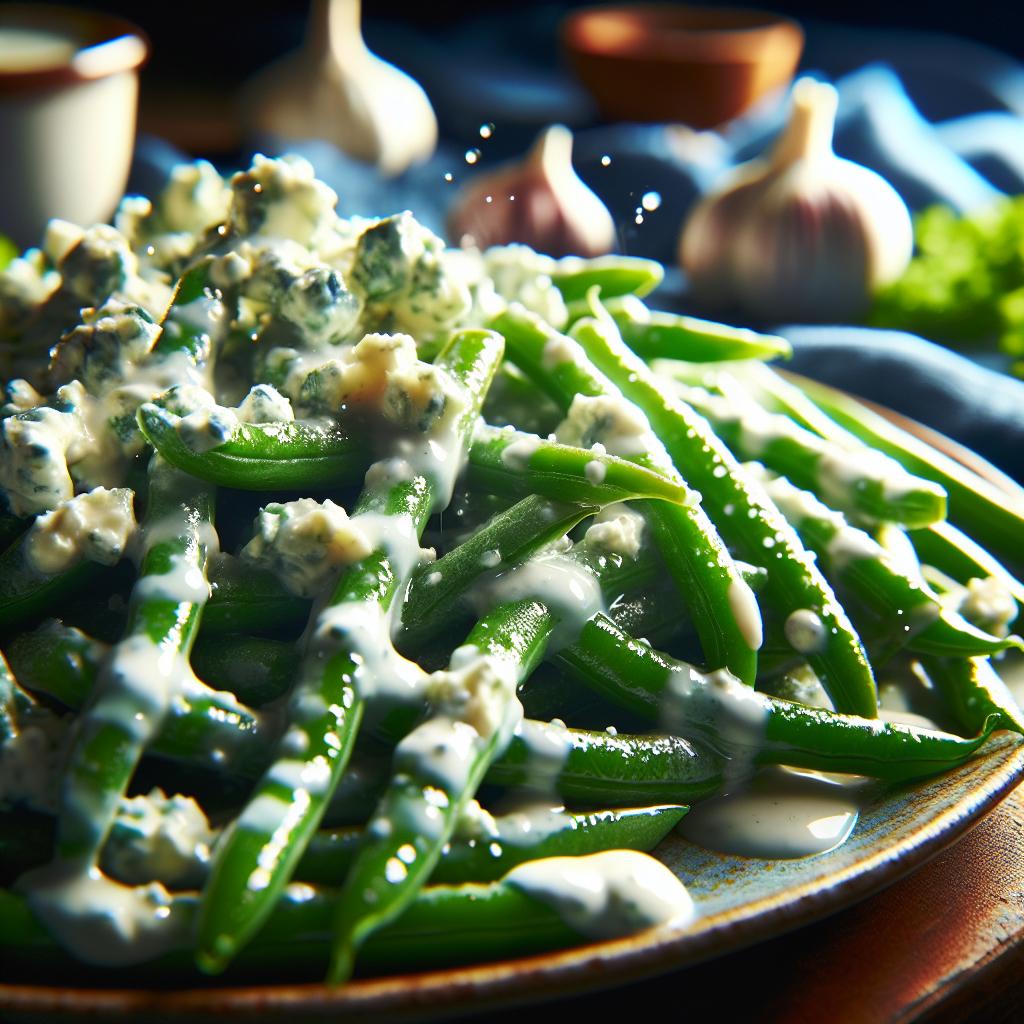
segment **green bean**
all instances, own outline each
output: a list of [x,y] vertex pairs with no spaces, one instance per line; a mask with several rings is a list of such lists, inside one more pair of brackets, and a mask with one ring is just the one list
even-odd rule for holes
[[[537,786],[538,749],[561,751],[547,780],[560,796],[573,802],[597,807],[609,801],[626,806],[647,806],[656,802],[694,803],[721,790],[724,780],[724,761],[717,754],[680,736],[617,734],[576,729],[528,721],[487,775],[486,782],[508,786]],[[561,664],[579,648],[574,644],[556,657]]]
[[271,490],[336,486],[357,481],[368,466],[365,439],[352,436],[333,421],[303,420],[275,423],[239,423],[227,442],[206,451],[196,451],[186,444],[177,429],[180,417],[152,403],[141,405],[137,414],[139,426],[144,436],[167,460],[192,475],[218,485],[247,490]]
[[[148,507],[143,532],[144,551],[140,576],[130,598],[128,627],[124,639],[112,649],[102,669],[95,694],[82,719],[68,758],[68,772],[61,800],[57,847],[61,861],[94,864],[139,757],[158,731],[188,670],[185,663],[196,633],[201,609],[209,593],[205,573],[212,501],[209,492],[158,459],[151,463]],[[147,681],[139,672],[143,667],[154,675]]]
[[954,716],[958,726],[968,733],[977,733],[984,730],[993,717],[998,721],[997,728],[1005,728],[1024,735],[1024,716],[1016,700],[987,657],[957,658],[941,658],[929,657],[921,660],[927,675]]
[[[652,850],[684,816],[687,807],[670,804],[572,813],[551,811],[541,819],[536,808],[493,819],[494,827],[466,837],[454,838],[444,850],[430,876],[431,884],[455,884],[496,881],[517,864],[546,857],[580,855],[611,849]],[[314,837],[296,871],[296,879],[314,884],[336,884],[345,874],[358,848],[364,829],[350,828],[320,832]]]
[[920,559],[950,576],[963,585],[972,578],[994,577],[1012,596],[1024,610],[1024,584],[982,547],[949,522],[931,525],[928,529],[910,532],[910,538]]
[[533,493],[557,500],[602,504],[639,498],[650,498],[688,507],[697,499],[678,479],[671,479],[640,462],[621,458],[601,452],[542,439],[537,436],[502,428],[481,427],[476,431],[467,469],[469,484],[519,497]]
[[750,690],[724,672],[707,676],[627,635],[606,617],[598,615],[585,626],[578,644],[560,653],[559,660],[581,680],[626,709],[655,721],[666,721],[677,731],[731,759],[732,772],[748,771],[756,765],[769,764],[866,775],[889,781],[904,781],[925,777],[963,763],[979,749],[999,722],[995,714],[984,721],[979,735],[968,739],[937,731],[806,707]]
[[967,531],[974,540],[1012,561],[1019,560],[1019,540],[1024,527],[1024,490],[1017,486],[996,486],[963,465],[840,392],[817,383],[801,379],[799,383],[804,392],[830,417],[863,442],[890,455],[912,473],[939,483],[948,493],[950,520]]
[[[687,599],[707,661],[714,666],[727,665],[741,678],[752,683],[756,669],[756,647],[747,624],[738,620],[736,596],[750,593],[714,526],[696,500],[679,507],[651,503],[645,510],[657,543],[679,592]],[[587,361],[574,343],[523,310],[514,309],[496,319],[495,326],[505,336],[510,358],[567,411],[576,395],[619,397],[615,386]],[[631,456],[639,465],[678,483],[681,479],[663,452],[658,453],[656,441],[653,455],[650,449]]]
[[287,692],[293,681],[296,664],[296,645],[290,642],[262,637],[240,635],[208,636],[202,629],[192,653],[192,663],[198,676],[219,689],[229,691],[246,704],[257,707],[269,704]]
[[232,632],[256,633],[277,631],[300,626],[308,619],[311,602],[292,593],[273,571],[232,556],[219,552],[210,559],[210,575],[214,590],[203,616],[202,631],[208,634]]
[[543,545],[563,536],[583,519],[597,511],[595,506],[557,502],[531,494],[495,517],[477,531],[467,540],[435,562],[422,566],[414,572],[402,612],[402,631],[398,645],[412,648],[440,630],[469,587],[484,573],[513,566],[523,561]]
[[[367,445],[346,435],[333,436],[329,428],[306,429],[293,424],[241,425],[225,444],[203,452],[194,452],[183,443],[176,429],[177,417],[153,404],[139,408],[139,425],[147,439],[169,461],[198,478],[217,484],[263,490],[347,485],[357,481],[369,465]],[[684,489],[618,458],[552,442],[507,428],[480,428],[470,448],[468,469],[470,482],[512,495],[537,493],[560,500],[583,500],[606,503],[642,495],[680,502],[688,498]],[[239,456],[239,451],[259,449],[260,455]]]
[[77,628],[67,626],[56,620],[49,620],[33,631],[23,633],[13,639],[8,648],[8,655],[19,679],[28,689],[55,699],[67,707],[80,709],[86,702],[100,667],[109,650],[107,645],[93,639]]
[[787,614],[808,608],[822,620],[825,638],[823,649],[808,656],[838,710],[872,716],[877,713],[875,682],[863,645],[834,593],[793,530],[759,485],[742,472],[735,458],[713,432],[705,420],[684,403],[669,397],[645,364],[627,349],[612,324],[580,320],[573,331],[591,360],[644,411],[677,466],[684,469],[688,481],[700,491],[724,533],[742,556],[755,563],[768,556],[769,572],[765,593],[768,601]]
[[[501,881],[492,884],[432,887],[421,891],[399,920],[371,936],[361,952],[361,962],[371,969],[418,968],[515,956],[575,945],[583,938],[552,909],[513,886]],[[239,967],[280,969],[287,965],[305,967],[322,961],[328,950],[337,894],[298,883],[285,889],[277,900],[264,931],[239,958]],[[37,922],[22,897],[0,889],[0,945],[6,963],[23,956],[33,964],[64,967],[69,962],[44,927]],[[183,923],[177,948],[156,963],[179,977],[187,951],[185,938],[198,915],[199,899],[195,893],[176,893],[170,899],[168,912]]]
[[[700,363],[741,360],[759,360],[791,356],[792,346],[783,338],[683,315],[649,310],[641,300],[632,294],[606,300],[603,304],[615,321],[624,339],[633,351],[646,361],[666,359]],[[569,306],[570,322],[592,315],[590,302],[584,298]]]
[[655,261],[619,255],[610,255],[589,259],[566,257],[558,261],[551,278],[568,303],[585,298],[592,288],[598,287],[603,298],[609,298],[630,294],[644,296],[660,284],[664,275],[663,266]]
[[[535,601],[517,601],[500,605],[480,620],[453,661],[452,672],[463,692],[441,696],[441,709],[418,726],[397,744],[394,757],[395,776],[367,827],[339,898],[334,945],[327,980],[338,984],[350,975],[356,952],[370,934],[397,918],[433,872],[463,810],[509,736],[514,723],[515,687],[541,655],[555,620],[546,607]],[[457,669],[469,667],[466,657],[477,657],[492,677],[457,679]]]
[[[252,711],[232,693],[217,692],[185,673],[180,690],[167,710],[148,748],[151,754],[239,773],[245,777],[261,769],[266,762],[265,738],[273,729],[273,719]],[[49,696],[76,712],[87,707],[108,649],[77,629],[52,620],[33,631],[17,637],[9,647],[11,658],[26,689]],[[252,649],[235,644],[220,644],[224,658],[249,676],[238,690],[247,702],[251,697],[272,699],[284,691],[251,681],[253,675],[259,676],[259,669],[239,664],[238,657]]]
[[945,519],[947,495],[937,484],[909,475],[897,461],[864,449],[852,451],[801,427],[785,416],[766,412],[745,396],[714,396],[699,388],[685,388],[680,396],[709,421],[716,432],[739,459],[760,461],[805,490],[810,490],[831,506],[866,523],[897,522],[916,529]]
[[82,561],[59,573],[53,574],[43,573],[34,565],[29,554],[29,537],[24,533],[0,555],[0,622],[4,630],[13,628],[49,611],[59,602],[78,594],[105,570],[93,561]]
[[[475,831],[454,837],[445,848],[430,878],[432,885],[496,881],[515,865],[544,857],[582,855],[612,849],[629,849],[647,852],[653,849],[681,819],[688,809],[684,806],[664,804],[646,807],[630,807],[577,812],[532,807],[497,818],[485,817],[486,825],[478,825]],[[5,883],[46,861],[52,853],[55,821],[40,813],[8,813],[0,818],[0,869]],[[316,885],[337,885],[345,877],[357,852],[364,832],[362,825],[319,830],[312,839],[296,869],[295,880]],[[119,817],[111,829],[113,841],[129,841],[130,832]]]
[[[939,599],[923,580],[900,569],[894,560],[870,535],[848,524],[842,515],[821,503],[810,492],[801,490],[782,477],[771,480],[761,476],[766,492],[824,564],[826,571],[844,584],[888,625],[895,636],[895,646],[906,646],[915,651],[945,656],[985,655],[1024,645],[1018,637],[1000,638],[978,629]],[[812,649],[820,640],[816,632],[819,623],[810,618],[801,630],[799,622],[787,623],[787,634],[794,633],[791,642],[802,654],[807,644]]]
[[[343,570],[324,609],[312,620],[306,650],[291,700],[291,725],[270,768],[265,772],[230,836],[218,849],[205,892],[198,928],[196,959],[203,971],[222,971],[237,950],[256,934],[270,913],[322,817],[350,755],[364,707],[360,689],[375,660],[387,655],[363,637],[368,614],[385,618],[413,568],[392,556],[389,542],[380,543],[371,554]],[[502,352],[501,338],[489,331],[467,330],[458,332],[436,362],[465,390],[466,402],[455,423],[455,439],[460,449],[464,447]],[[368,472],[366,485],[355,506],[355,515],[380,515],[394,533],[406,528],[410,539],[418,538],[438,499],[448,500],[425,475],[394,482],[385,462],[380,473]],[[259,886],[252,886],[253,871],[258,871]]]

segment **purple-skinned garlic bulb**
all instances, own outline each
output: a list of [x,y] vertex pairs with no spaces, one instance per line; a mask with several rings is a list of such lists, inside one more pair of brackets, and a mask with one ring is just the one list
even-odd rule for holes
[[570,254],[591,257],[611,252],[615,243],[615,229],[611,214],[599,198],[577,175],[572,164],[572,133],[564,126],[554,125],[545,129],[523,161],[474,178],[455,202],[448,219],[449,235],[455,243],[485,249],[498,244],[523,243],[540,252],[557,257]]
[[769,155],[739,166],[696,205],[680,235],[679,261],[689,280],[694,298],[706,306],[732,309],[763,321],[801,320],[839,322],[862,316],[875,289],[899,277],[909,262],[914,245],[909,210],[895,190],[877,173],[835,155],[831,145],[839,94],[831,85],[803,78],[793,86],[790,119]]

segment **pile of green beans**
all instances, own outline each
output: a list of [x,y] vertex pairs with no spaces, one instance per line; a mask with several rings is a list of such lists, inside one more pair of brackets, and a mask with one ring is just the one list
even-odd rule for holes
[[[103,945],[113,911],[72,907],[71,890],[158,906],[170,937],[147,952],[145,928],[133,954],[159,980],[307,963],[336,985],[359,973],[501,958],[587,942],[585,931],[515,884],[517,868],[532,861],[612,850],[653,851],[693,804],[728,792],[765,765],[864,775],[899,785],[963,764],[1000,728],[1024,734],[1024,716],[998,671],[1023,645],[1009,629],[1023,598],[1024,491],[1003,492],[839,393],[781,375],[767,363],[789,353],[784,339],[649,309],[642,299],[661,279],[658,264],[622,257],[561,261],[549,276],[568,317],[555,325],[513,300],[479,320],[416,336],[420,371],[438,374],[451,386],[442,457],[459,468],[452,499],[440,477],[409,453],[437,439],[403,435],[348,410],[282,422],[229,421],[209,443],[192,444],[173,400],[146,401],[122,428],[139,441],[126,471],[141,528],[129,559],[112,566],[82,559],[52,574],[32,559],[41,516],[0,513],[0,959],[50,970]],[[371,529],[366,551],[338,563],[311,594],[223,539],[239,532],[235,511],[301,497],[339,504]],[[260,367],[258,330],[248,344],[208,327],[238,298],[218,289],[218,249],[183,267],[147,364],[225,375],[250,362],[253,385],[281,379]],[[151,787],[203,809],[206,837],[179,862],[130,858]],[[934,729],[887,720],[879,673],[927,677],[946,716]],[[544,419],[495,408],[502,391],[564,418],[547,438],[515,426]],[[37,792],[16,775],[29,747],[60,766],[51,791]],[[780,679],[794,668],[821,686],[818,706],[780,698]],[[71,316],[63,285],[31,329]],[[40,412],[9,404],[0,425],[22,430]],[[976,607],[979,589],[1000,594],[1009,614]],[[517,824],[523,803],[546,814],[544,827]]]

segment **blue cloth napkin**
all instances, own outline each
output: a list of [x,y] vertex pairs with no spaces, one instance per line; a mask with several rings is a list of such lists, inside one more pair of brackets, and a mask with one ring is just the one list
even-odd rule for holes
[[860,327],[792,325],[777,330],[793,344],[794,354],[787,368],[892,408],[940,431],[978,453],[1015,479],[1024,484],[1024,383],[908,333]]

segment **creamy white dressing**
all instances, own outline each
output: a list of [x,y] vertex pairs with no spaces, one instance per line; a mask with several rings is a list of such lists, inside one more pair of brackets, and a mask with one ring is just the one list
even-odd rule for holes
[[[314,633],[314,643],[326,649],[337,649],[342,646],[357,657],[360,665],[359,686],[362,697],[370,703],[379,700],[418,704],[422,703],[427,675],[416,663],[401,656],[391,642],[393,617],[375,602],[349,601],[326,608],[318,617]],[[308,707],[300,704],[294,708],[301,721],[320,717],[326,710],[318,698],[309,698]]]
[[866,481],[880,485],[883,498],[888,501],[894,501],[904,497],[918,487],[920,482],[895,461],[881,452],[868,448],[851,450],[834,446],[827,446],[822,442],[823,450],[818,459],[816,468],[820,487],[827,503],[841,505],[853,502],[858,490]]
[[865,781],[852,777],[845,783],[818,774],[781,768],[763,769],[744,786],[711,800],[695,804],[677,827],[677,832],[692,842],[710,849],[751,858],[780,859],[802,858],[827,852],[845,842],[855,826],[859,813],[859,792]]
[[542,445],[543,441],[539,435],[522,432],[515,441],[509,444],[502,450],[501,458],[503,465],[516,472],[525,472],[529,467],[530,460]]
[[681,733],[687,723],[699,723],[710,728],[705,738],[727,759],[724,768],[727,784],[732,784],[749,776],[759,752],[765,744],[767,726],[771,712],[770,699],[743,683],[725,669],[705,675],[692,669],[671,673],[661,702],[661,715],[666,732]]
[[66,35],[55,31],[16,25],[0,26],[0,72],[10,73],[31,72],[56,68],[69,64],[79,47],[75,40]]
[[449,794],[462,793],[467,787],[472,763],[483,747],[482,737],[470,724],[444,716],[437,716],[422,723],[405,736],[395,748],[394,766],[397,773],[407,773],[428,781]]
[[695,919],[696,911],[692,898],[681,881],[661,863],[648,855],[634,851],[615,850],[578,857],[558,857],[524,863],[512,869],[505,877],[505,882],[544,904],[560,916],[567,925],[584,937],[597,940],[620,937],[654,926],[684,927]]
[[733,617],[747,646],[752,650],[759,650],[763,642],[763,629],[760,611],[755,594],[750,586],[741,578],[737,577],[730,581],[728,589],[728,600]]
[[481,612],[502,603],[534,599],[545,605],[557,619],[548,645],[550,652],[575,641],[587,621],[599,612],[607,610],[598,579],[589,569],[570,557],[557,553],[546,553],[538,555],[490,579],[482,579],[473,589],[470,596],[474,604]]
[[787,642],[797,652],[805,655],[815,653],[823,649],[827,640],[826,628],[818,614],[811,609],[798,609],[790,614],[784,622],[784,631]]
[[573,748],[572,738],[564,722],[557,719],[547,722],[525,719],[519,723],[516,732],[523,742],[528,752],[527,771],[529,788],[541,794],[553,794],[557,792],[557,782]]

